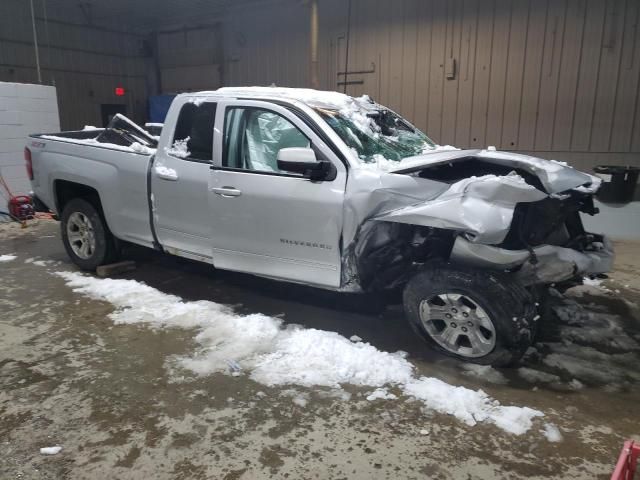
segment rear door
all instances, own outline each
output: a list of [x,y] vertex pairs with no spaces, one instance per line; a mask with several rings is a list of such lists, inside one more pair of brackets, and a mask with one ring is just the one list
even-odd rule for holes
[[[343,203],[346,179],[346,167],[309,127],[306,123],[285,107],[267,102],[233,100],[218,104],[214,164],[211,168],[209,187],[209,200],[212,226],[213,261],[216,267],[329,287],[339,287],[341,259],[340,244],[343,216]],[[331,161],[337,169],[336,178],[330,181],[313,182],[300,176],[278,170],[276,159],[279,149],[288,147],[313,147],[317,157]]]
[[151,171],[152,211],[157,236],[161,245],[171,253],[203,261],[211,261],[211,218],[209,210],[208,187],[209,170],[212,163],[213,131],[217,106],[215,102],[207,101],[197,104],[187,100],[179,109],[174,110],[173,117],[167,117],[167,125],[176,125],[172,138],[158,149]]

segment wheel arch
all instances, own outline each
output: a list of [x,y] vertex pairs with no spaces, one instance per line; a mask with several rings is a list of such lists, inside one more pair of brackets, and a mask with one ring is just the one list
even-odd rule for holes
[[91,203],[97,210],[108,229],[111,234],[113,234],[113,229],[105,212],[101,196],[98,190],[92,186],[83,183],[62,179],[56,179],[53,184],[54,199],[58,216],[61,217],[64,208],[69,201],[75,198],[81,198]]

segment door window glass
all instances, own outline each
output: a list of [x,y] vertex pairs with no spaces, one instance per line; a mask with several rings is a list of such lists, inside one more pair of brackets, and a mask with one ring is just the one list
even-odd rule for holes
[[194,103],[187,103],[181,108],[177,122],[172,146],[168,151],[169,154],[183,158],[208,162],[212,161],[213,136],[213,132],[215,120],[216,103],[210,102],[206,102],[198,105]]
[[223,166],[232,168],[290,174],[290,172],[280,171],[277,166],[277,157],[279,150],[283,148],[297,147],[310,148],[310,141],[299,129],[283,116],[268,110],[256,108],[229,108],[225,116],[225,122]]

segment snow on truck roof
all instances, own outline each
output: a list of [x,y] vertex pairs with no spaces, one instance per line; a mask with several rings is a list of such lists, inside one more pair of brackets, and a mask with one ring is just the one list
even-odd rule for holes
[[275,99],[293,101],[298,101],[312,107],[341,110],[347,108],[357,101],[362,102],[372,103],[370,99],[366,96],[357,98],[341,93],[332,91],[325,91],[302,88],[272,87],[223,87],[213,91],[194,92],[184,95],[193,97],[204,96],[222,96],[245,97],[258,97],[268,99]]

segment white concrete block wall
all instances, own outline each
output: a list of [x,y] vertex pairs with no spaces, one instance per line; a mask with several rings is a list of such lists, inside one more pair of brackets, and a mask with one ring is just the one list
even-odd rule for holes
[[60,124],[58,110],[56,87],[41,85],[0,82],[0,172],[14,195],[25,194],[31,190],[30,185],[26,172],[23,152],[29,133],[60,132]]

